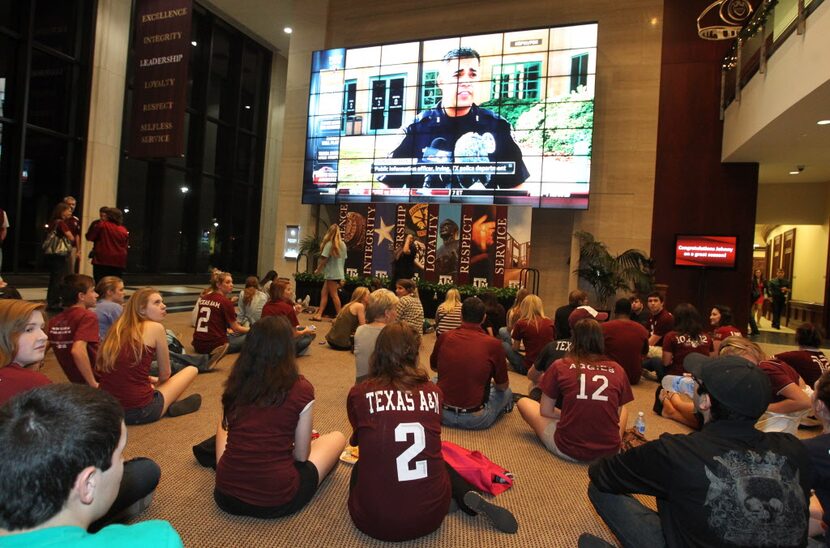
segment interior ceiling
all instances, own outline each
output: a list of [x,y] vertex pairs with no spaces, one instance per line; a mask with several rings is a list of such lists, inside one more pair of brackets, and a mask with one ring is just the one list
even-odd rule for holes
[[221,15],[235,26],[243,28],[265,45],[277,50],[284,56],[288,55],[290,35],[286,34],[283,30],[286,26],[291,26],[292,4],[292,0],[198,0],[212,11]]
[[[729,157],[729,162],[759,162],[759,180],[760,184],[779,183],[813,183],[830,182],[830,125],[818,126],[816,122],[822,119],[830,119],[830,80],[797,103],[792,106],[750,139]],[[798,175],[788,175],[800,165],[804,166],[804,170]]]

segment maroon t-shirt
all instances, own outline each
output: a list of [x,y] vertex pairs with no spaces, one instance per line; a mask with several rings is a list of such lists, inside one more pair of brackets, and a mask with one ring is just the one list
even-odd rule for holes
[[648,321],[648,327],[650,335],[656,335],[660,337],[654,346],[662,346],[664,336],[674,328],[674,324],[673,315],[663,308],[658,314],[649,316]]
[[808,386],[813,387],[816,381],[822,374],[830,369],[830,362],[821,350],[814,349],[803,349],[799,350],[786,352],[775,355],[774,357],[786,363],[798,373]]
[[149,380],[150,366],[156,355],[155,347],[144,346],[140,361],[136,362],[133,349],[128,345],[124,345],[121,349],[113,370],[105,373],[100,373],[100,388],[106,391],[118,399],[124,409],[142,408],[153,402],[154,390]]
[[71,354],[72,345],[76,341],[86,341],[88,354],[93,373],[97,377],[94,368],[99,340],[98,321],[96,314],[92,311],[79,306],[73,306],[53,317],[48,323],[47,332],[50,343],[60,366],[71,383],[86,384],[85,380],[78,369]]
[[18,394],[40,386],[51,384],[51,381],[44,375],[38,372],[26,369],[17,364],[13,363],[1,368],[0,369],[0,405],[4,404],[10,399]]
[[443,393],[447,405],[468,409],[480,406],[490,391],[490,379],[494,380],[497,385],[508,382],[504,348],[499,340],[486,334],[479,324],[463,323],[459,328],[445,332],[438,338],[430,359],[432,368],[438,372],[438,385]]
[[725,326],[721,326],[717,328],[713,331],[712,337],[714,341],[721,341],[731,336],[741,336],[743,335],[739,329],[730,325]]
[[350,490],[348,504],[349,512],[355,525],[367,535],[385,541],[399,541],[413,539],[430,533],[439,527],[448,511],[451,493],[449,478],[441,451],[441,417],[443,396],[439,388],[428,381],[408,390],[399,390],[371,379],[352,387],[347,398],[347,412],[353,431],[351,443],[360,447],[360,457]]
[[216,475],[216,489],[222,493],[231,496],[249,504],[262,507],[274,507],[289,503],[299,490],[299,474],[294,465],[293,447],[296,429],[301,411],[314,399],[314,387],[301,374],[281,404],[260,407],[251,405],[236,409],[229,418],[226,450],[217,464]]
[[236,319],[235,307],[231,301],[220,292],[215,291],[202,296],[198,300],[197,322],[195,327],[192,344],[196,352],[205,354],[228,342],[227,330]]
[[686,371],[683,365],[684,360],[686,356],[692,353],[698,353],[706,356],[710,356],[714,349],[712,340],[709,334],[703,333],[695,337],[685,334],[681,334],[675,331],[671,331],[664,336],[662,348],[664,352],[670,352],[672,355],[672,360],[670,364],[666,366],[666,375],[683,375]]
[[762,361],[757,365],[767,374],[770,381],[772,394],[771,403],[776,403],[787,399],[778,393],[788,385],[795,383],[797,387],[799,383],[799,375],[793,368],[782,361],[775,358]]
[[293,304],[292,304],[284,300],[281,301],[270,301],[263,306],[261,317],[274,316],[285,316],[295,329],[299,324]]
[[121,268],[126,268],[127,260],[129,233],[125,227],[109,221],[99,221],[92,224],[86,234],[87,240],[94,242],[94,254],[92,260],[93,264]]
[[535,325],[524,320],[519,320],[513,328],[511,336],[514,340],[520,340],[523,342],[525,351],[524,361],[525,365],[528,369],[534,365],[536,358],[541,350],[550,342],[554,340],[554,323],[548,318],[539,318],[535,323]]
[[554,436],[555,445],[565,454],[581,461],[588,461],[619,452],[621,442],[619,429],[619,407],[633,400],[633,394],[625,372],[619,364],[609,360],[598,361],[593,363],[576,363],[568,357],[553,362],[540,381],[541,391],[555,401],[561,401],[561,415]]
[[642,361],[648,350],[648,343],[649,333],[642,325],[631,320],[612,320],[600,324],[603,332],[604,338],[605,355],[622,366],[625,371],[630,384],[635,384],[639,382],[642,371]]

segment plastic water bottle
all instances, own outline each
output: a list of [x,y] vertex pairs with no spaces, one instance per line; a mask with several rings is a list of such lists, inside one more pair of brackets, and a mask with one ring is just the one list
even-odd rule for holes
[[643,436],[645,434],[646,426],[644,416],[644,412],[639,412],[636,420],[634,426],[635,431]]
[[697,384],[693,377],[686,375],[667,375],[662,380],[662,384],[663,388],[671,392],[687,395],[689,398],[693,398],[697,387]]

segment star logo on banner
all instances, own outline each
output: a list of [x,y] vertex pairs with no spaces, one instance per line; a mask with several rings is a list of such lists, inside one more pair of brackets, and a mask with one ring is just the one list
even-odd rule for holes
[[380,218],[380,224],[381,224],[380,228],[374,229],[374,232],[378,234],[379,237],[377,243],[378,247],[384,241],[388,239],[391,243],[395,244],[391,233],[395,226],[394,224],[387,226],[383,218]]

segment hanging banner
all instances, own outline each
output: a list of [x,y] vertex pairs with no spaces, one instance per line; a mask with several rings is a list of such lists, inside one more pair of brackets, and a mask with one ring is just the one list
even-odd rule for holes
[[440,240],[436,252],[436,279],[437,283],[452,284],[457,283],[460,260],[459,249],[461,229],[461,204],[440,204],[437,215],[438,232]]
[[365,242],[367,235],[367,216],[369,204],[352,204],[348,207],[340,206],[339,223],[342,238],[347,248],[347,257],[345,263],[345,272],[347,276],[354,277],[362,275],[365,249]]
[[136,3],[132,103],[132,114],[130,128],[129,156],[135,158],[179,157],[185,154],[185,120],[188,66],[191,45],[190,36],[192,13],[192,0],[140,0]]

